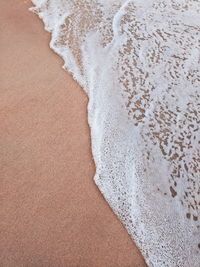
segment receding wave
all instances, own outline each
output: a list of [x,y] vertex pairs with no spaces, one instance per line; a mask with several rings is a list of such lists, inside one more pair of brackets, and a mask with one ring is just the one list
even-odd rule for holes
[[200,261],[200,104],[200,2],[192,0],[37,0],[31,0],[36,5],[31,10],[37,13],[43,20],[47,31],[51,32],[52,36],[50,47],[64,59],[64,68],[69,71],[84,89],[89,96],[88,113],[88,120],[91,128],[92,144],[92,150],[96,166],[95,182],[106,199],[140,249],[148,265],[158,267],[199,267]]

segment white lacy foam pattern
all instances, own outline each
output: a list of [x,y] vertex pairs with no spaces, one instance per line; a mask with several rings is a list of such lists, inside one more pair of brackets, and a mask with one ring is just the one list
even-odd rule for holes
[[52,33],[51,47],[64,59],[64,66],[83,87],[89,96],[88,115],[92,138],[92,149],[96,166],[95,182],[109,203],[141,250],[149,266],[162,267],[200,267],[200,261],[200,97],[200,2],[196,0],[69,0],[32,0],[36,7],[32,9],[44,20],[46,30]]

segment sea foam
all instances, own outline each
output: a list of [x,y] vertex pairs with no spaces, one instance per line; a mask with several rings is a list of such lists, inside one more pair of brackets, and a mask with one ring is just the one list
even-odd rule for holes
[[51,48],[63,58],[65,68],[83,88],[89,97],[88,112],[88,121],[91,129],[92,145],[92,150],[96,166],[95,182],[106,199],[140,249],[148,265],[158,267],[200,267],[200,102],[200,2],[193,0],[31,0],[36,6],[30,9],[37,13],[44,22],[46,30],[52,33]]

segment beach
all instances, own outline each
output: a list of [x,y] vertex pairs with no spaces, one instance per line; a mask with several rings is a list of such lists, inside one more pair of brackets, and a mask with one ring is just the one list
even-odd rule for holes
[[0,19],[0,49],[1,53],[0,76],[0,185],[1,204],[0,217],[0,266],[5,267],[23,266],[30,267],[54,266],[79,267],[140,267],[146,266],[140,253],[128,234],[99,191],[93,180],[95,172],[95,166],[92,158],[90,132],[87,120],[87,110],[88,98],[82,89],[62,67],[63,63],[62,59],[49,48],[50,34],[45,32],[42,21],[27,9],[32,6],[31,1],[1,0],[0,5],[1,14]]

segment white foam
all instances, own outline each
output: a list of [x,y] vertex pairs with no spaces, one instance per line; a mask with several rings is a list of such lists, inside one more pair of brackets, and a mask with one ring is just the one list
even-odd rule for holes
[[44,21],[45,29],[52,33],[51,48],[64,59],[64,66],[83,87],[89,96],[88,119],[91,128],[92,144],[92,150],[96,166],[96,173],[94,180],[108,202],[123,223],[143,254],[148,265],[158,267],[199,267],[200,259],[200,198],[200,135],[199,125],[200,111],[200,52],[199,47],[200,33],[200,1],[188,0],[38,0],[31,0],[36,5],[33,9]]

